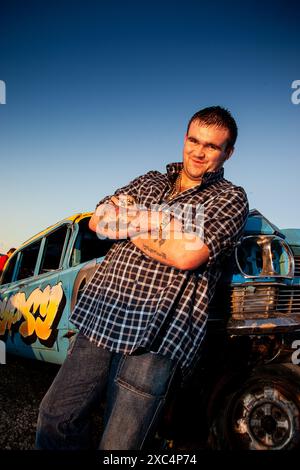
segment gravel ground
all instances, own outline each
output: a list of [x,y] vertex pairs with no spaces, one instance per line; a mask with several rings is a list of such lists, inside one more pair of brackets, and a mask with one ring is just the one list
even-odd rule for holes
[[0,365],[0,449],[13,450],[29,450],[34,448],[35,434],[39,403],[50,385],[58,370],[59,366],[42,362],[9,355],[7,359],[6,365]]

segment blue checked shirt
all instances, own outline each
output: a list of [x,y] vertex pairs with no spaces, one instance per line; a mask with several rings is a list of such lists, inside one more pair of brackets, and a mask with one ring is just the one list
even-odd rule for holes
[[[205,334],[208,312],[208,305],[214,293],[216,283],[221,273],[221,263],[223,256],[231,252],[242,231],[248,215],[248,201],[244,190],[223,178],[224,169],[205,174],[201,184],[177,195],[168,205],[186,203],[194,205],[201,204],[204,209],[204,241],[211,253],[207,263],[194,271],[182,270],[161,263],[147,256],[128,239],[116,242],[110,249],[105,258],[86,287],[71,317],[72,322],[85,335],[99,346],[117,352],[132,354],[140,348],[166,355],[178,361],[185,375],[195,363]],[[116,191],[115,195],[126,194],[133,196],[137,202],[148,208],[153,204],[163,204],[178,174],[182,167],[182,163],[168,164],[166,175],[154,170],[134,180],[128,185]],[[100,201],[98,205],[108,200],[111,196]]]

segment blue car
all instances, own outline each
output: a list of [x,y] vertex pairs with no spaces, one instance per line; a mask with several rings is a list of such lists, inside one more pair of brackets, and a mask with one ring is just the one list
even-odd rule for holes
[[83,213],[67,218],[39,233],[26,242],[11,256],[1,277],[0,292],[0,339],[6,342],[6,348],[7,352],[45,361],[61,364],[65,357],[67,351],[69,338],[75,334],[76,330],[69,319],[69,315],[84,287],[111,246],[112,242],[105,240],[99,240],[95,233],[88,229],[88,223],[92,213]]

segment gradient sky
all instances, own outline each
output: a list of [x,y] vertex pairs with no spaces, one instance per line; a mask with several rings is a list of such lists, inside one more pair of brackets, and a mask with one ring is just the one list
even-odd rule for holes
[[230,109],[239,124],[239,135],[234,156],[225,166],[225,177],[246,189],[251,205],[280,227],[300,227],[298,202],[300,166],[299,159],[299,142],[300,106],[292,103],[292,82],[300,78],[300,9],[296,1],[206,1],[193,0],[171,1],[119,1],[99,0],[27,1],[6,0],[0,4],[0,79],[6,82],[6,104],[0,106],[0,201],[1,205],[0,252],[19,244],[42,229],[73,213],[93,210],[98,200],[138,176],[152,169],[163,171],[168,162],[181,160],[183,141],[187,122],[193,113],[202,107],[219,104]]

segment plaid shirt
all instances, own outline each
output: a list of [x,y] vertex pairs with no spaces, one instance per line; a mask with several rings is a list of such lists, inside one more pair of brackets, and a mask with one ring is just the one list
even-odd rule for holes
[[[248,202],[244,190],[223,178],[224,170],[205,174],[201,184],[181,193],[173,199],[170,205],[178,203],[200,204],[204,206],[204,241],[211,253],[207,263],[194,271],[182,270],[161,263],[147,256],[128,239],[116,242],[112,247],[88,284],[73,312],[71,319],[76,327],[99,346],[117,352],[131,354],[140,348],[156,352],[178,360],[184,374],[188,371],[195,362],[205,333],[208,311],[208,305],[214,293],[216,283],[221,273],[220,261],[223,255],[230,252],[242,232],[248,213]],[[168,164],[166,175],[154,170],[134,180],[128,185],[116,191],[116,195],[123,193],[133,196],[138,204],[142,204],[148,208],[153,204],[164,204],[164,198],[170,191],[173,183],[182,167],[182,163]],[[98,205],[108,200],[109,196],[100,201]]]

